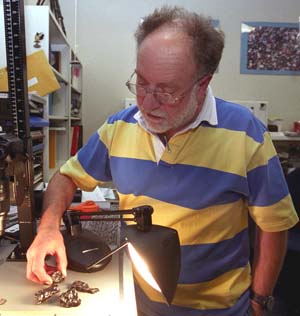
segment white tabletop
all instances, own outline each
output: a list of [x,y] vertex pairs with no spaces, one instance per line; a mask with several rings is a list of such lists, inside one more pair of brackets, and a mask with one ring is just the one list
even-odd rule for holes
[[79,292],[79,296],[81,300],[81,306],[69,308],[60,307],[57,301],[51,302],[45,302],[39,305],[35,304],[34,294],[45,287],[34,283],[26,279],[26,262],[6,262],[0,265],[0,297],[8,300],[4,305],[0,305],[0,316],[7,316],[28,315],[49,316],[109,316],[114,316],[118,315],[127,316],[137,316],[131,264],[126,254],[120,254],[115,254],[111,262],[104,270],[92,273],[81,273],[68,270],[67,278],[59,286],[61,293],[68,289],[69,285],[76,280],[80,280],[88,283],[90,287],[98,287],[100,291],[94,294],[84,293]]

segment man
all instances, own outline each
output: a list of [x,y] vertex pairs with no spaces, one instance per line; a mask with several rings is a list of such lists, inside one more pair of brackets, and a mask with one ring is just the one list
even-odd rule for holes
[[[226,316],[261,315],[271,304],[271,295],[285,254],[287,234],[286,230],[295,225],[298,219],[293,207],[279,162],[266,128],[246,108],[213,97],[209,83],[219,63],[224,45],[223,34],[212,27],[210,20],[179,8],[164,7],[145,18],[136,33],[137,45],[137,58],[136,69],[126,84],[130,91],[136,94],[138,106],[131,107],[111,116],[107,121],[78,153],[66,163],[50,182],[46,193],[44,205],[45,211],[36,237],[27,254],[28,262],[27,277],[31,280],[42,283],[51,282],[44,268],[45,254],[57,255],[58,269],[66,273],[66,259],[63,241],[59,229],[61,215],[71,202],[75,189],[93,190],[96,185],[112,180],[118,190],[121,210],[145,204],[153,205],[153,223],[173,227],[179,232],[182,260],[180,277],[175,297],[170,307],[166,305],[159,293],[143,284],[137,274],[135,278],[137,305],[140,316],[222,315]],[[248,218],[249,213],[258,226],[252,277],[249,262]],[[255,313],[250,315],[250,291],[254,298],[251,303]]]

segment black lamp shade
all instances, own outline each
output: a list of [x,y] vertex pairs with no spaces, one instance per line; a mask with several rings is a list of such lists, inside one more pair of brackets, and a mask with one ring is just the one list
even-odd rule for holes
[[[66,230],[62,232],[64,239],[68,261],[68,267],[73,270],[83,272],[93,272],[103,269],[110,261],[113,254],[127,246],[130,251],[132,246],[138,255],[138,258],[131,258],[136,270],[145,281],[163,294],[167,304],[171,303],[176,291],[180,270],[180,245],[178,235],[176,230],[168,227],[156,225],[152,225],[151,215],[153,212],[153,208],[147,204],[130,210],[114,211],[86,212],[66,210],[63,217],[66,226]],[[135,216],[128,221],[135,221],[136,225],[128,225],[123,228],[123,235],[126,241],[120,245],[116,249],[112,250],[94,233],[88,230],[82,229],[81,222],[83,219],[82,215],[90,216],[88,220],[94,220],[98,221],[105,220],[102,216],[119,215],[125,214],[130,214]],[[142,261],[138,266],[137,262],[141,257],[147,266],[146,272],[141,272]],[[151,275],[152,282],[146,278],[146,273],[150,277],[149,272]],[[129,219],[122,218],[125,221]]]
[[173,299],[177,286],[180,269],[180,246],[177,231],[171,228],[157,225],[153,225],[149,231],[145,232],[139,231],[135,225],[129,225],[124,228],[124,235],[147,264],[148,267],[152,275],[159,287],[168,304],[170,304]]
[[99,259],[105,256],[111,252],[111,250],[107,244],[99,238],[99,236],[91,231],[83,229],[81,231],[73,235],[69,234],[66,230],[62,232],[64,239],[68,261],[68,268],[75,271],[82,272],[95,272],[104,269],[107,264],[112,260],[110,256],[99,263]]

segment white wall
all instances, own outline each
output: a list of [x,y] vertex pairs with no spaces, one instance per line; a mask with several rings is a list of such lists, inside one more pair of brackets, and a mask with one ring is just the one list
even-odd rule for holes
[[[125,97],[131,97],[124,84],[135,67],[135,45],[133,34],[141,17],[151,12],[154,8],[163,4],[176,4],[220,20],[220,26],[224,31],[226,35],[225,49],[219,71],[214,78],[212,84],[215,95],[226,99],[259,100],[267,100],[270,104],[270,116],[278,116],[284,119],[283,129],[291,129],[293,121],[300,120],[300,76],[240,75],[240,36],[241,21],[297,22],[300,14],[300,0],[294,0],[226,0],[212,0],[208,1],[194,0],[170,0],[166,1],[154,0],[77,0],[78,4],[77,37],[77,52],[84,66],[84,140],[103,123],[106,117],[122,108],[122,102]],[[68,37],[73,46],[75,45],[74,24],[75,2],[70,0],[60,0],[60,3]]]

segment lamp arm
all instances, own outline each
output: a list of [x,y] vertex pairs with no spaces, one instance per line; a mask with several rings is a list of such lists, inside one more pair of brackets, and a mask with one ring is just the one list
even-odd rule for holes
[[[102,217],[105,216],[119,216],[123,217],[123,215],[133,215],[133,217],[127,219],[134,221],[135,218],[133,212],[129,210],[123,210],[125,211],[119,210],[114,211],[110,210],[104,210],[87,212],[85,211],[78,211],[68,210],[65,212],[70,212],[71,216],[73,217],[80,216],[81,221],[89,221],[98,220],[103,221],[101,220],[105,220],[108,218]],[[112,219],[108,219],[109,220],[113,221],[116,219],[114,218],[110,218]]]
[[[68,210],[64,212],[63,219],[67,229],[72,230],[72,227],[81,225],[81,221],[133,221],[137,223],[137,229],[143,231],[149,231],[152,225],[152,220],[151,216],[153,212],[153,208],[147,204],[142,206],[136,207],[129,210],[117,210],[113,211],[109,210],[105,210],[90,212],[74,211]],[[121,218],[107,218],[107,216],[115,216],[120,214]],[[123,218],[123,215],[133,215],[133,218]]]
[[124,248],[128,245],[128,241],[126,240],[125,242],[121,244],[121,245],[110,252],[110,253],[103,257],[101,259],[94,263],[88,266],[87,269],[88,270],[92,269],[94,266],[99,265],[99,264],[107,259]]
[[72,211],[72,216],[80,216],[84,215],[89,216],[100,216],[121,215],[133,215],[135,219],[135,217],[143,215],[145,216],[152,215],[153,211],[153,207],[146,205],[142,205],[144,206],[136,207],[131,209],[119,210],[104,210],[87,212],[85,211]]

